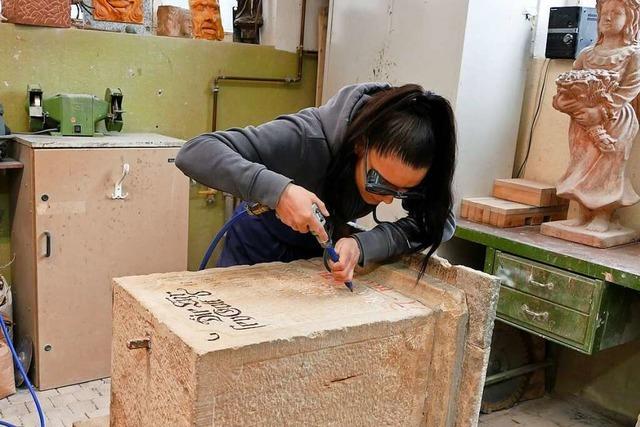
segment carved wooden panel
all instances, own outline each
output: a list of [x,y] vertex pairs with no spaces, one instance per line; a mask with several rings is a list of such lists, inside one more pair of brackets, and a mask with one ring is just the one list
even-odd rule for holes
[[193,30],[193,36],[198,39],[221,40],[225,37],[221,19],[219,4],[217,0],[189,0],[189,4],[192,16]]
[[167,6],[163,5],[158,7],[157,12],[157,35],[179,37],[192,37],[192,20],[190,10],[174,6]]
[[59,27],[70,27],[70,0],[2,0],[2,14],[6,17],[9,22],[20,24]]
[[141,24],[143,23],[143,7],[142,0],[93,0],[94,9],[94,19],[98,20],[120,22],[136,23]]

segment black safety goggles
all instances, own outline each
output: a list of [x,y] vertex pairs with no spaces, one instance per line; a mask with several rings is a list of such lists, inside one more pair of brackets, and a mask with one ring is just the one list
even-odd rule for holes
[[373,168],[369,169],[368,164],[368,146],[365,150],[365,190],[370,193],[385,196],[392,196],[399,199],[421,199],[425,197],[423,193],[415,189],[400,190],[399,188],[385,180],[379,172]]

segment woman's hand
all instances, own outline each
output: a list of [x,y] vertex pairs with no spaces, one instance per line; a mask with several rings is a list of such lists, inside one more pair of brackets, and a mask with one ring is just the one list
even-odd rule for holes
[[355,268],[360,258],[360,249],[356,240],[351,237],[341,239],[335,244],[335,249],[339,256],[339,261],[336,263],[329,262],[334,280],[342,282],[352,281]]
[[310,231],[315,235],[323,242],[328,241],[328,236],[325,229],[318,221],[313,214],[312,204],[316,204],[324,216],[330,216],[323,202],[313,193],[300,186],[289,183],[281,195],[276,208],[276,214],[281,221],[293,229],[301,233],[306,233]]
[[602,111],[599,107],[586,107],[581,109],[573,116],[577,123],[585,127],[589,127],[597,125],[602,124],[604,119]]

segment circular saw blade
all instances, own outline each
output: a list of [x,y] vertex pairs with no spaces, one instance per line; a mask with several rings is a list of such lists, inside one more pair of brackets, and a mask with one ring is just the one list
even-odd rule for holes
[[[530,363],[530,356],[528,347],[522,331],[502,323],[496,322],[492,338],[491,351],[487,371],[487,377],[496,374],[520,367]],[[522,396],[529,381],[530,374],[525,374],[490,385],[484,388],[481,406],[481,412],[486,413],[509,408],[519,401]]]

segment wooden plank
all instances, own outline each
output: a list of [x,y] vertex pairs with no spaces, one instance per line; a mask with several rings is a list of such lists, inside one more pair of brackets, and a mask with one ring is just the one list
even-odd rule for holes
[[328,7],[323,7],[319,9],[318,22],[318,54],[317,67],[316,90],[316,94],[315,98],[316,102],[316,107],[320,106],[322,103],[323,86],[326,51],[326,47],[328,24]]
[[546,236],[539,233],[539,226],[530,226],[501,229],[463,219],[458,219],[455,236],[459,238],[541,262],[553,265],[566,270],[640,291],[640,244],[633,244],[604,250]]
[[527,225],[536,225],[548,221],[565,219],[568,206],[536,207],[493,197],[481,197],[477,198],[467,198],[462,200],[461,209],[461,216],[475,222],[479,222],[492,225],[503,228],[508,227],[515,227]]
[[542,234],[578,243],[597,248],[606,248],[633,243],[640,240],[640,231],[624,228],[613,228],[604,232],[590,231],[583,227],[578,228],[566,225],[566,221],[555,222],[543,224],[540,230]]
[[563,199],[556,196],[556,188],[552,185],[524,179],[497,179],[494,181],[493,194],[494,197],[506,200],[525,204],[538,207],[547,207],[552,206],[565,205],[569,203],[568,199]]
[[34,135],[28,135],[24,134],[16,135],[15,140],[17,143],[29,146],[33,148],[48,148],[52,149],[69,148],[77,148],[81,149],[90,148],[133,148],[156,147],[179,147],[184,144],[184,140],[157,134],[149,133],[119,133],[115,132],[107,135],[97,135],[92,137],[66,136]]
[[0,170],[5,169],[23,169],[25,165],[21,162],[12,158],[8,157],[5,158],[1,160],[0,161]]
[[[11,246],[15,256],[12,270],[13,280],[12,284],[14,319],[15,324],[14,337],[30,336],[35,349],[42,347],[37,330],[37,322],[36,318],[37,308],[36,274],[37,268],[37,245],[35,231],[35,212],[34,175],[34,152],[26,146],[14,143],[11,149],[14,157],[23,163],[24,168],[11,175],[10,183],[11,211],[10,216],[12,220],[11,229]],[[36,369],[39,362],[39,352],[33,351],[33,364]],[[36,386],[39,386],[37,374],[32,377]]]

